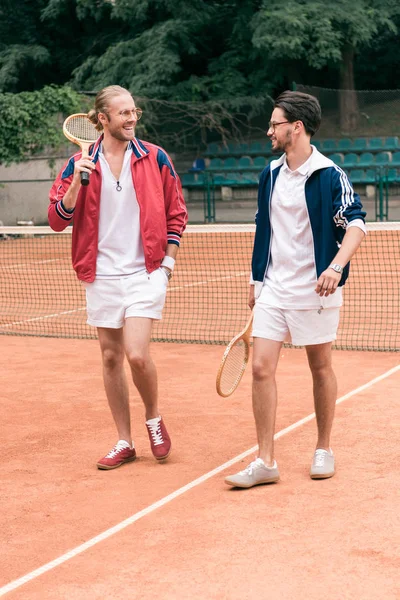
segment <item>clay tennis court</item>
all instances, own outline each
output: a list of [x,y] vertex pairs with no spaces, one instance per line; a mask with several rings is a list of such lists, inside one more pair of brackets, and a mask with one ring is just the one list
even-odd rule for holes
[[[215,393],[215,376],[223,350],[223,345],[154,342],[152,352],[159,371],[161,410],[171,434],[174,449],[167,462],[159,464],[152,457],[145,429],[143,407],[131,383],[133,432],[139,460],[112,471],[97,471],[95,463],[115,441],[114,428],[103,390],[100,353],[96,339],[53,339],[52,324],[44,337],[0,335],[0,352],[3,359],[2,393],[3,423],[2,499],[0,561],[0,595],[16,599],[174,599],[333,599],[392,600],[400,598],[400,551],[398,446],[400,371],[399,352],[335,350],[333,363],[338,376],[339,396],[332,443],[337,459],[337,474],[330,480],[312,481],[308,474],[315,442],[311,381],[304,350],[284,347],[278,370],[278,404],[276,454],[282,476],[279,484],[234,491],[224,484],[224,476],[246,466],[256,452],[251,400],[251,374],[248,368],[235,395],[224,400]],[[385,291],[370,307],[369,332],[377,344],[398,344],[398,289],[393,272],[384,281]],[[225,303],[217,314],[217,323],[198,325],[193,337],[230,334]],[[63,311],[49,301],[42,313],[13,319],[46,325]],[[194,310],[189,297],[181,314],[174,315],[172,331],[186,331]],[[208,286],[205,270],[195,279],[183,260],[182,269],[204,289]],[[389,326],[384,327],[387,306],[381,307],[383,297],[390,295]],[[358,344],[369,328],[352,326]],[[212,304],[202,309],[204,318],[216,319]],[[235,289],[247,288],[247,272]],[[233,319],[233,335],[245,306]],[[1,328],[12,322],[8,316]],[[213,280],[214,287],[226,285]]]

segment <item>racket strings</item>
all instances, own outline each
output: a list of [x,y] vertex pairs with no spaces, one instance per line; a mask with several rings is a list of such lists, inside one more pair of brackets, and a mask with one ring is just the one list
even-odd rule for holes
[[228,395],[235,390],[240,381],[248,361],[249,351],[248,345],[246,343],[243,339],[239,339],[230,349],[227,354],[221,373],[220,380],[220,389],[222,393]]
[[100,134],[96,129],[94,125],[90,122],[86,116],[77,116],[69,119],[65,126],[68,133],[78,141],[89,142],[95,142]]

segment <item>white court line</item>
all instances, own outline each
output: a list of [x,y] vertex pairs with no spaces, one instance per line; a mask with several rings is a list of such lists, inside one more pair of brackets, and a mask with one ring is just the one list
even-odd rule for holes
[[52,318],[56,318],[64,315],[76,313],[77,312],[86,310],[86,306],[81,308],[71,310],[53,314],[30,318],[22,321],[14,322],[6,324],[0,326],[0,330],[4,328],[20,325],[32,322],[39,321]]
[[[7,584],[0,589],[0,597],[16,589],[82,553],[86,550],[105,540],[175,499],[219,473],[238,462],[249,455],[257,451],[257,445],[246,451],[209,472],[203,475],[142,510],[77,547],[73,549],[54,560],[31,572]],[[400,364],[379,376],[339,398],[335,404],[339,404],[349,398],[369,388],[400,370]],[[315,412],[309,415],[275,434],[274,440],[278,439],[310,421],[315,417]]]
[[17,268],[30,268],[39,265],[51,264],[57,262],[61,261],[59,260],[65,261],[64,257],[63,259],[56,258],[58,259],[49,259],[35,260],[31,261],[28,263],[24,263],[8,264],[4,266],[4,269],[7,270]]

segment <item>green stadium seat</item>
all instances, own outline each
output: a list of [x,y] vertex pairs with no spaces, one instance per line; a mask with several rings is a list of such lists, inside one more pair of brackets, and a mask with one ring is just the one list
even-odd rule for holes
[[251,169],[253,165],[252,164],[251,158],[248,156],[243,156],[239,159],[238,164],[238,169],[240,170],[247,169]]
[[393,153],[392,157],[391,166],[400,166],[400,151]]
[[388,183],[400,183],[400,174],[398,170],[394,168],[389,168],[386,174],[386,179]]
[[344,160],[343,154],[339,153],[335,153],[328,156],[328,158],[329,158],[336,164],[342,167]]
[[390,152],[381,152],[375,155],[375,157],[374,164],[379,165],[390,165],[392,156]]
[[215,186],[223,186],[227,185],[227,179],[225,175],[220,174],[216,174],[215,176],[214,174],[212,181]]
[[219,158],[212,158],[208,167],[207,166],[207,170],[212,171],[221,170],[222,167],[223,169],[223,161]]
[[352,140],[348,138],[343,138],[339,140],[338,139],[337,148],[338,152],[348,152],[352,150]]
[[204,184],[204,177],[203,173],[184,173],[181,179],[182,187],[191,188],[198,187],[202,187]]
[[362,152],[367,150],[367,139],[365,138],[356,138],[352,143],[351,151],[355,152]]
[[374,162],[374,155],[370,152],[363,152],[359,157],[359,163],[358,163],[360,166],[367,167],[373,164]]
[[207,149],[205,153],[205,156],[217,156],[220,154],[221,150],[219,144],[215,142],[212,142],[207,145]]
[[364,170],[362,169],[352,169],[349,176],[352,183],[364,183],[365,181],[366,175]]
[[222,168],[225,170],[235,170],[237,167],[237,159],[233,157],[228,157],[230,158],[226,158],[223,162]]
[[322,141],[318,140],[311,139],[311,144],[314,145],[319,151],[321,148],[321,142]]
[[192,186],[196,183],[196,177],[194,173],[184,173],[181,178],[181,182],[183,187],[187,187]]
[[230,187],[231,186],[237,186],[241,184],[241,177],[240,173],[236,172],[230,172],[225,175],[225,182],[223,185]]
[[248,153],[253,156],[255,156],[259,155],[263,153],[263,145],[261,142],[255,141],[257,142],[251,142],[249,145]]
[[250,186],[254,186],[259,184],[259,178],[257,173],[253,172],[250,172],[242,174],[241,181],[242,185]]
[[229,142],[225,144],[221,144],[219,156],[231,156],[235,155],[236,151],[236,144],[233,142]]
[[382,138],[375,137],[377,138],[370,138],[369,141],[368,146],[369,150],[374,151],[381,151],[383,148],[383,142]]
[[388,137],[384,139],[384,144],[383,148],[385,151],[389,151],[393,152],[397,150],[400,150],[400,145],[398,137],[394,136],[390,137]]
[[326,140],[322,140],[322,143],[321,148],[323,152],[335,152],[337,149],[337,141],[332,139],[324,139]]
[[267,164],[267,159],[263,156],[258,156],[253,159],[253,165],[255,169],[260,170],[264,169]]
[[365,183],[372,184],[376,184],[377,182],[377,172],[375,169],[371,168],[370,169],[366,169],[365,174]]
[[344,156],[343,166],[347,168],[350,168],[358,166],[358,160],[359,158],[357,154],[353,153],[349,153]]
[[270,140],[268,138],[263,146],[263,151],[267,156],[271,154],[272,152],[272,145]]
[[245,143],[239,143],[241,144],[237,144],[235,148],[235,155],[240,157],[247,154],[249,150],[249,144]]

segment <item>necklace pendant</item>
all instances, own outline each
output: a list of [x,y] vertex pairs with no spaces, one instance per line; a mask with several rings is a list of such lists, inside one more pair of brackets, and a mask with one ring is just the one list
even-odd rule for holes
[[119,181],[117,181],[116,190],[117,191],[121,191],[122,189],[121,185],[120,185]]

